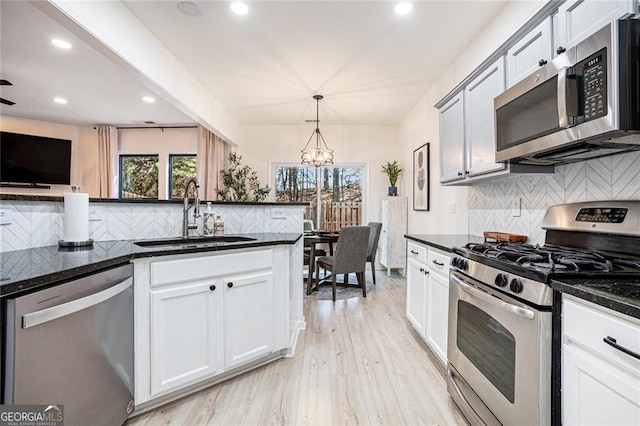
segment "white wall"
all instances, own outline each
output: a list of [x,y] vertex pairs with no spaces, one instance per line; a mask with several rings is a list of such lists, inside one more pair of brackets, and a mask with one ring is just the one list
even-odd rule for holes
[[[430,198],[431,207],[429,212],[413,211],[410,191],[406,191],[409,196],[409,233],[451,234],[466,234],[468,230],[468,187],[445,187],[439,184],[440,167],[439,162],[439,131],[438,112],[433,106],[477,67],[533,15],[546,2],[542,1],[518,1],[508,3],[494,20],[488,25],[483,33],[479,34],[453,65],[449,68],[399,125],[399,150],[402,154],[401,162],[406,165],[412,165],[413,150],[427,142],[431,143]],[[405,187],[411,188],[412,174],[410,170],[404,177]],[[455,204],[455,214],[450,212]]]
[[89,169],[85,163],[85,153],[91,150],[91,146],[97,144],[97,133],[90,128],[39,121],[7,116],[0,116],[0,130],[9,132],[72,140],[71,181],[70,185],[51,185],[51,189],[9,188],[2,188],[0,192],[6,194],[20,194],[50,196],[58,196],[71,191],[71,185],[79,185],[82,187],[82,193],[90,190],[91,182],[85,182],[85,178]]
[[169,199],[168,177],[169,173],[169,154],[197,154],[197,128],[149,128],[147,129],[120,129],[118,132],[120,154],[159,154],[159,199]]
[[[386,195],[389,184],[386,175],[381,171],[382,163],[400,158],[398,147],[398,127],[393,125],[370,126],[360,125],[321,125],[320,130],[329,148],[334,149],[334,163],[339,164],[366,164],[365,211],[362,223],[380,220],[380,199]],[[238,151],[243,157],[242,162],[249,165],[257,172],[262,184],[273,186],[271,171],[271,164],[288,162],[299,164],[302,149],[315,129],[315,125],[240,125],[241,145],[242,149]],[[399,195],[407,196],[407,192],[403,186],[399,185]],[[402,167],[407,169],[408,163],[401,163]]]

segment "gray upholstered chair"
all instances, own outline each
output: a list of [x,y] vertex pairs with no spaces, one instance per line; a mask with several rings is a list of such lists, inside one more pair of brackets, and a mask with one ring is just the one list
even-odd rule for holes
[[370,226],[350,226],[341,228],[335,252],[333,256],[324,256],[318,257],[316,261],[315,273],[319,280],[319,268],[332,272],[331,273],[333,291],[332,296],[334,302],[336,298],[336,274],[345,274],[344,284],[347,285],[349,273],[355,273],[359,284],[362,288],[363,292],[363,297],[366,297],[366,284],[364,275],[366,264],[368,246],[370,230]]
[[373,281],[374,284],[376,284],[375,270],[375,262],[379,239],[382,226],[382,223],[378,222],[370,222],[366,225],[370,227],[370,232],[369,236],[367,257],[366,261],[370,262]]

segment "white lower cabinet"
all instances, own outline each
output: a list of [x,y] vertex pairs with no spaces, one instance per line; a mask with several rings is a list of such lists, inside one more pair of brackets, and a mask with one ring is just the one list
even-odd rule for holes
[[197,283],[167,287],[151,293],[151,394],[160,394],[211,376],[222,368],[222,360],[219,354],[222,346],[221,333],[221,289],[212,290],[213,286],[212,281],[204,281]]
[[447,361],[447,348],[448,304],[448,298],[449,292],[448,279],[430,270],[426,314],[426,339],[431,348],[445,365]]
[[428,276],[425,272],[425,268],[423,264],[411,258],[407,258],[407,283],[406,306],[406,315],[415,330],[423,337],[425,330],[425,304],[428,282]]
[[606,343],[605,339],[614,339],[614,343],[640,355],[640,320],[626,316],[602,307],[564,295],[563,310],[562,370],[562,424],[567,425],[640,425],[640,360]]
[[272,309],[265,309],[266,306],[273,306],[273,274],[270,272],[227,277],[223,280],[224,298],[224,305],[225,367],[230,368],[262,355],[269,353],[273,348],[274,332],[273,328],[274,320],[274,313]]
[[139,260],[135,265],[136,334],[135,351],[136,378],[135,399],[138,405],[169,395],[187,387],[199,384],[270,354],[282,355],[290,344],[288,250],[262,248],[222,252],[217,254],[181,255]]
[[441,250],[411,241],[409,240],[407,250],[407,288],[406,315],[415,330],[426,343],[437,357],[446,365],[447,359],[446,355],[447,341],[448,311],[448,276],[450,255]]

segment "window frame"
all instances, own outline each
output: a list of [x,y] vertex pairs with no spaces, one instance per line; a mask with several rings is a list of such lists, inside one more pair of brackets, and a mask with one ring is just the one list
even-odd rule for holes
[[[132,154],[128,153],[124,154],[118,153],[118,198],[123,199],[122,195],[123,187],[123,182],[122,169],[123,171],[122,163],[123,159],[127,158],[138,157],[153,157],[157,158],[158,162],[158,170],[160,166],[160,157],[159,153],[149,154],[150,153],[140,154]],[[145,197],[142,199],[159,199],[160,193],[160,173],[158,173],[158,193],[156,198],[149,198]]]
[[167,177],[168,177],[167,188],[167,193],[168,191],[167,198],[169,200],[178,200],[184,197],[172,197],[172,184],[173,174],[172,159],[175,157],[192,157],[196,159],[196,179],[198,174],[197,167],[197,153],[169,153],[168,156],[167,166],[168,170]]
[[[341,162],[326,166],[318,167],[318,174],[317,180],[320,191],[322,190],[321,185],[321,172],[325,167],[332,168],[362,168],[362,178],[363,180],[361,189],[362,191],[362,224],[368,223],[368,192],[368,188],[370,179],[369,172],[369,162],[355,162],[351,163],[347,162]],[[276,169],[280,167],[316,167],[314,166],[303,165],[298,162],[280,161],[269,161],[269,183],[273,190],[270,194],[270,201],[275,202],[276,192],[277,188],[276,183],[276,178],[277,176]]]

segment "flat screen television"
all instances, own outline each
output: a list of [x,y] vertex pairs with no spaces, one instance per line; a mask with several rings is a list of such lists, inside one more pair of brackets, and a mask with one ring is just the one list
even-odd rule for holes
[[0,131],[0,182],[5,183],[48,184],[58,184],[69,185],[71,168],[71,140],[59,139]]

